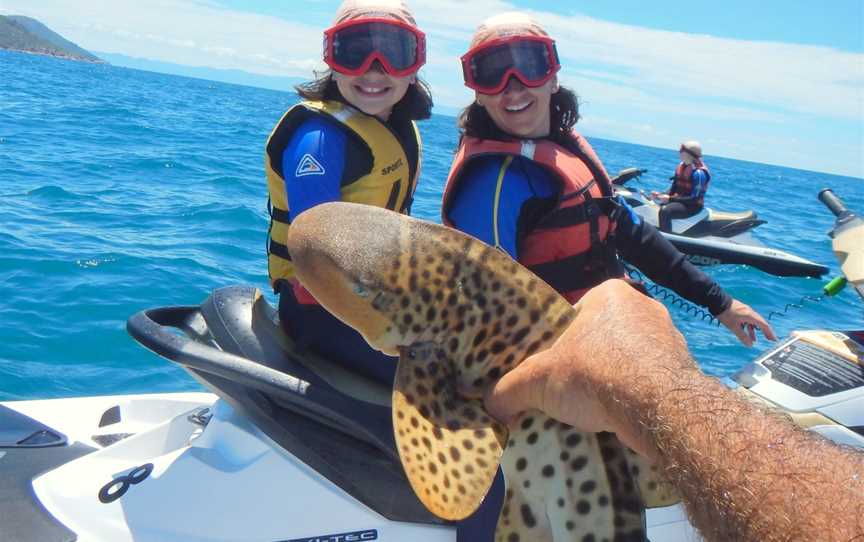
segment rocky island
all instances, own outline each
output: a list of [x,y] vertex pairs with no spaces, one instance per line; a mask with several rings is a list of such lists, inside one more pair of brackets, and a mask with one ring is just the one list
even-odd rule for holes
[[0,16],[0,49],[4,49],[53,56],[66,59],[90,62],[103,63],[105,62],[96,56],[62,37],[37,20],[23,16]]

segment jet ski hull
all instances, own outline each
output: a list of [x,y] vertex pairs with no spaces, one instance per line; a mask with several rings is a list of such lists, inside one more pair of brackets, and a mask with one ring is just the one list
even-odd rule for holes
[[773,275],[784,276],[821,277],[829,271],[828,267],[780,250],[758,245],[751,245],[713,238],[694,238],[661,232],[680,252],[684,253],[690,262],[699,265],[739,264],[751,266]]
[[[0,403],[0,514],[0,539],[18,541],[60,542],[106,540],[119,541],[280,541],[415,540],[419,542],[456,541],[456,527],[431,516],[413,495],[396,457],[389,431],[389,393],[323,359],[297,354],[274,320],[275,312],[255,288],[234,287],[218,290],[200,307],[177,307],[143,312],[130,319],[130,331],[145,345],[183,366],[213,392],[93,397]],[[852,428],[838,424],[818,429],[828,437],[860,433],[864,381],[803,405],[782,397],[801,393],[763,369],[789,345],[784,344],[766,354],[738,378],[741,386],[788,409],[816,410]],[[647,510],[648,538],[673,542],[698,539],[681,506]]]

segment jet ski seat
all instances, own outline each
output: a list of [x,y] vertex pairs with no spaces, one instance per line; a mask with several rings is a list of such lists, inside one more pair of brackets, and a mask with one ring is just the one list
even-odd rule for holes
[[745,220],[755,220],[758,218],[756,212],[752,210],[737,212],[728,212],[716,211],[712,209],[708,209],[708,220],[712,222],[731,222]]
[[128,320],[127,330],[138,342],[162,356],[183,366],[196,379],[246,416],[273,441],[361,502],[391,520],[439,524],[444,523],[427,511],[412,490],[399,460],[393,435],[389,390],[379,383],[350,372],[338,363],[295,350],[292,342],[278,323],[276,311],[255,287],[232,286],[215,290],[200,307],[172,307],[142,311]]

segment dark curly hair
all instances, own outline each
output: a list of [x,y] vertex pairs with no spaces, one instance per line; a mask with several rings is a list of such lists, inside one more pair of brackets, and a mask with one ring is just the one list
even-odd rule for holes
[[[393,108],[391,115],[399,118],[413,120],[422,120],[430,118],[433,102],[430,89],[427,83],[418,77],[415,84],[410,85],[405,95]],[[338,88],[337,84],[333,77],[332,70],[328,69],[314,80],[295,86],[295,90],[301,98],[311,101],[333,100],[346,102]]]
[[[562,86],[552,95],[550,103],[550,139],[558,143],[563,143],[567,138],[571,130],[580,118],[578,97],[574,91]],[[461,112],[458,118],[458,125],[462,134],[483,139],[492,139],[497,140],[508,139],[512,137],[498,127],[489,115],[485,108],[474,102]]]

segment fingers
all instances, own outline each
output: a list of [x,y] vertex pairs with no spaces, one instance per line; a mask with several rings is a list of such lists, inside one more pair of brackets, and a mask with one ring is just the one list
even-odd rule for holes
[[744,324],[738,324],[730,328],[742,344],[748,347],[752,346],[755,340],[755,334],[744,329],[749,326],[747,326]]
[[492,416],[508,426],[523,412],[530,409],[539,409],[542,405],[542,391],[545,380],[537,371],[536,363],[531,363],[529,359],[501,377],[498,381],[487,390],[484,400],[485,407]]
[[776,336],[773,330],[766,320],[749,306],[734,299],[732,305],[725,311],[717,316],[721,323],[733,332],[740,341],[748,347],[753,345],[756,340],[756,335],[755,330],[757,327],[768,340],[776,340]]
[[778,339],[777,338],[772,328],[768,322],[757,313],[751,309],[750,309],[752,313],[751,316],[752,323],[759,328],[764,336],[768,339],[773,341]]

